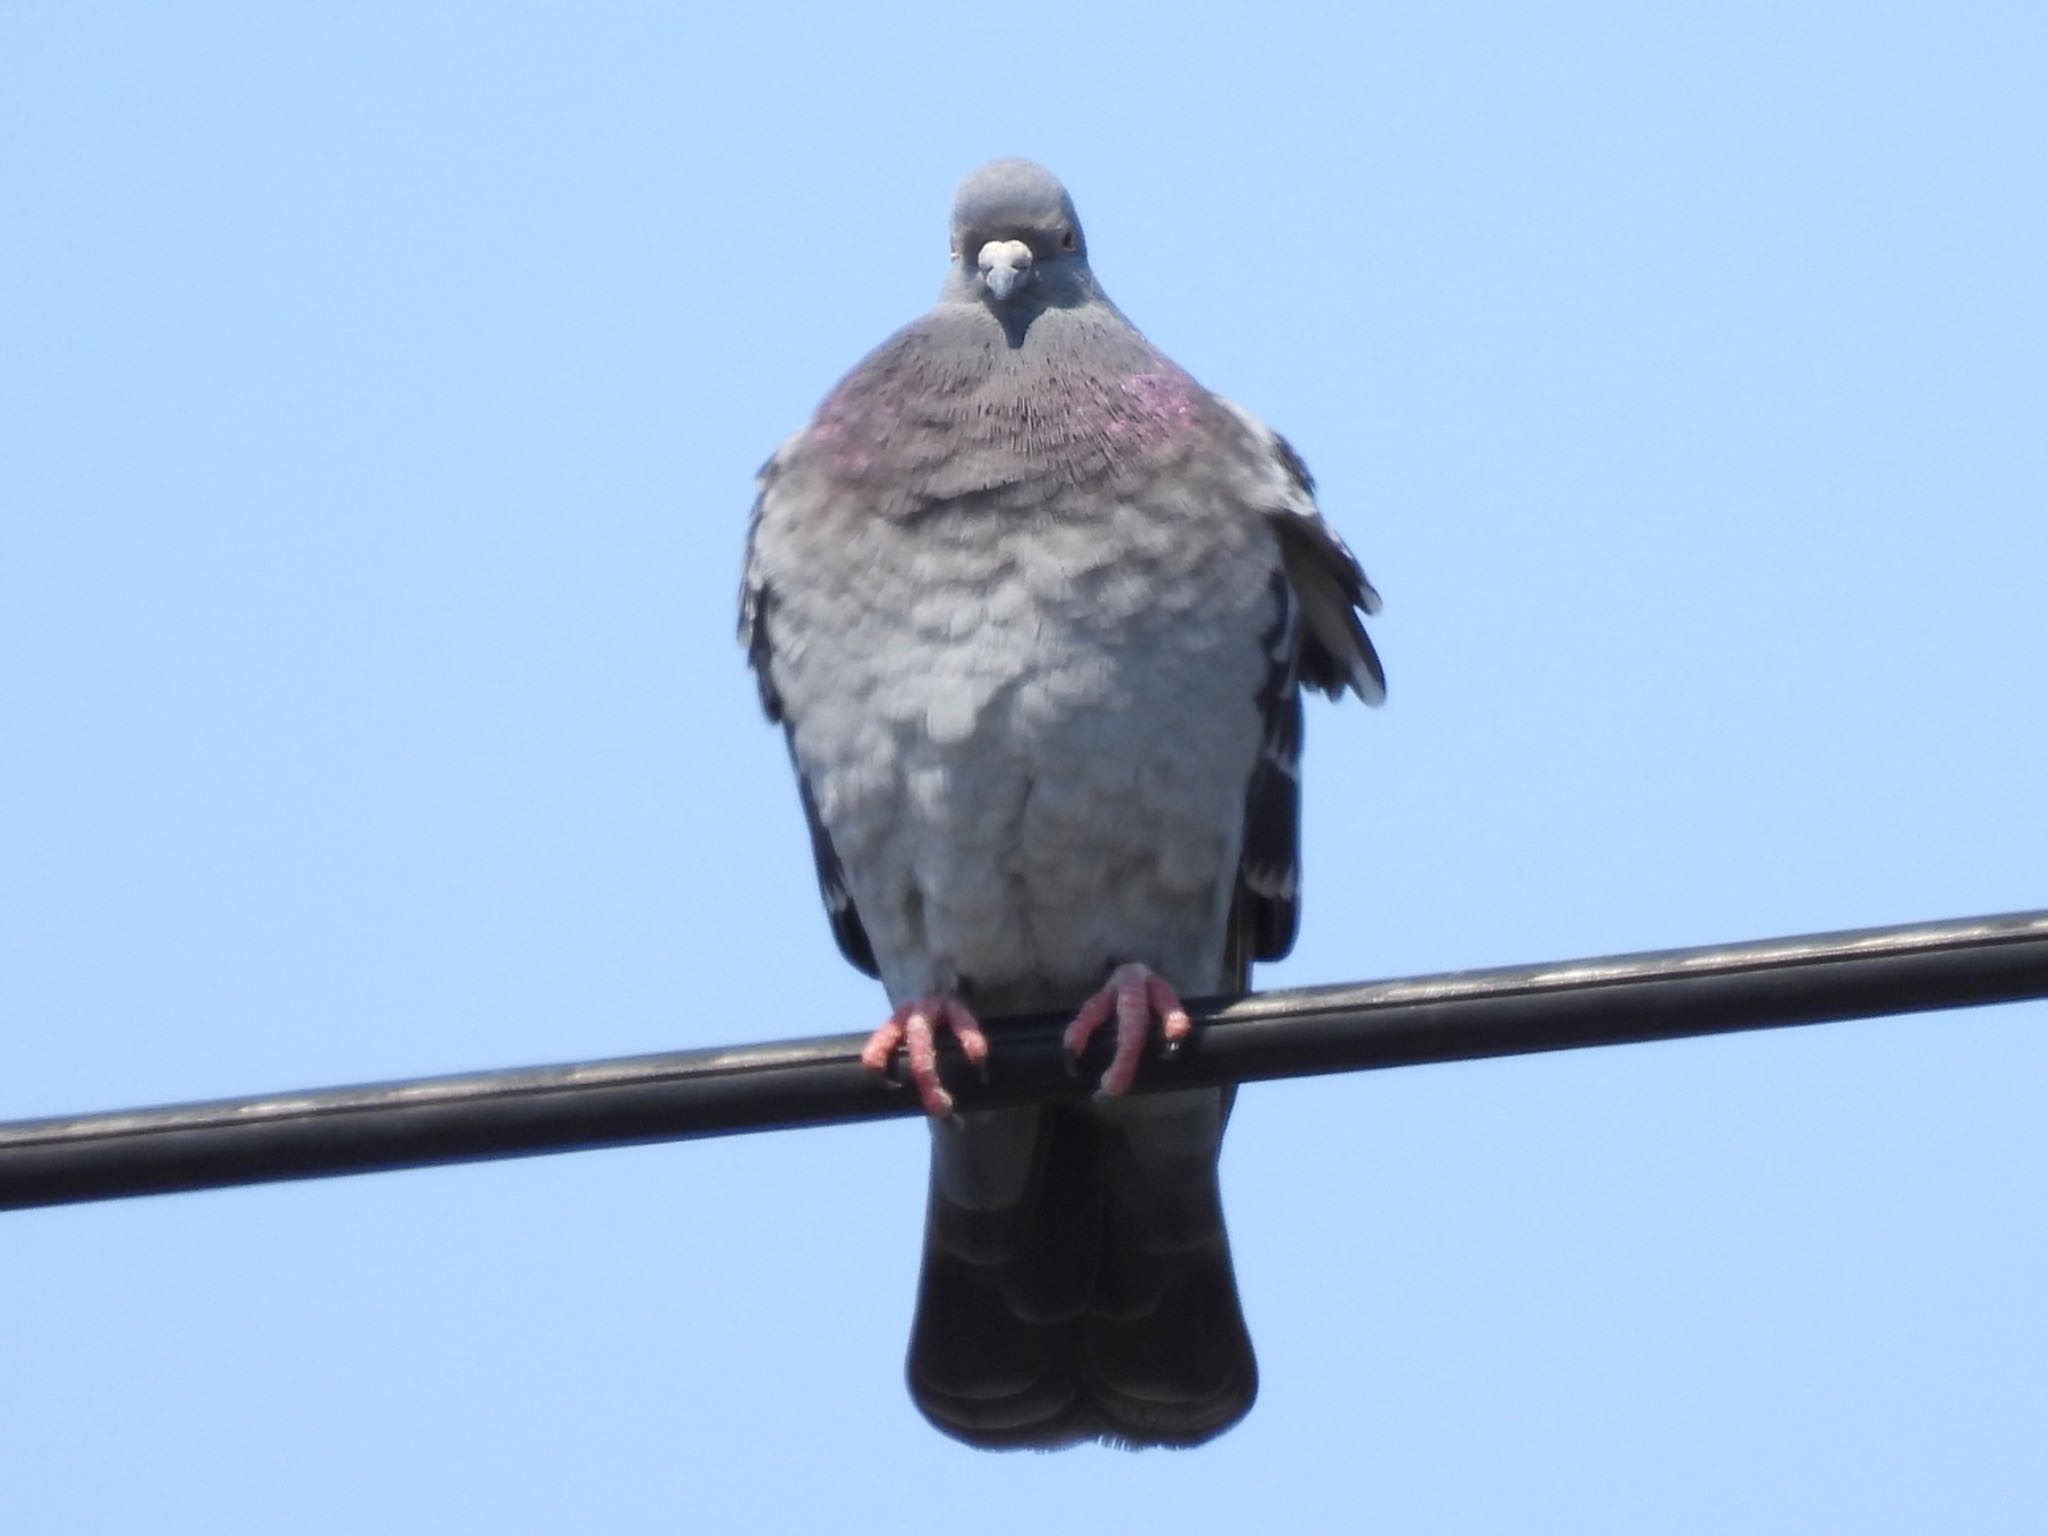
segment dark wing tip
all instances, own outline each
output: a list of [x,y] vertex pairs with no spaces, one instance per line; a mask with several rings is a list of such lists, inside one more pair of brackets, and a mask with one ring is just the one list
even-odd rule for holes
[[810,834],[819,889],[836,942],[847,961],[862,972],[879,980],[879,969],[870,940],[847,887],[844,870],[819,813],[807,779],[799,767],[797,774],[800,800]]
[[1300,681],[1335,698],[1348,688],[1369,705],[1382,704],[1387,693],[1384,666],[1364,628],[1361,617],[1380,611],[1380,597],[1341,538],[1317,515],[1281,509],[1269,519],[1278,536],[1286,575],[1301,605],[1303,620]]

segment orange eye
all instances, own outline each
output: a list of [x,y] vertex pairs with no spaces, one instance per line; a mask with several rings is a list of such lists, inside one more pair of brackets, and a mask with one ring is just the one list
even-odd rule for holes
[[1060,243],[1062,251],[1073,252],[1077,247],[1077,238],[1073,229],[1069,228],[1062,232]]

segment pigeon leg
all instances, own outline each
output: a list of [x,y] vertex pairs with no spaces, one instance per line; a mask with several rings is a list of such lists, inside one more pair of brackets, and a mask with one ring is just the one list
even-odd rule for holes
[[1114,1013],[1117,1022],[1115,1055],[1098,1088],[1098,1097],[1118,1097],[1127,1092],[1134,1081],[1155,1015],[1160,1019],[1162,1035],[1170,1052],[1191,1031],[1191,1020],[1172,986],[1143,964],[1131,963],[1118,966],[1100,990],[1085,1001],[1063,1035],[1063,1049],[1070,1058],[1079,1056],[1097,1029]]
[[933,993],[904,1002],[869,1038],[861,1053],[861,1063],[871,1071],[885,1071],[899,1044],[903,1047],[909,1072],[926,1112],[934,1118],[943,1119],[953,1112],[953,1098],[939,1079],[934,1034],[939,1025],[950,1029],[967,1059],[985,1074],[990,1047],[982,1028],[968,1008],[955,997]]

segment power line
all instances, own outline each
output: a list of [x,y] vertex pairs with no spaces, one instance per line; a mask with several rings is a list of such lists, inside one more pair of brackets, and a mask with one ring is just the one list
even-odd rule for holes
[[[916,1095],[865,1072],[856,1060],[864,1035],[847,1035],[0,1124],[0,1210],[917,1114]],[[1265,993],[1191,1006],[1196,1028],[1176,1056],[1147,1063],[1140,1091],[1642,1042],[2048,997],[2048,910],[1567,962]],[[990,1082],[981,1085],[956,1051],[942,1047],[942,1068],[962,1110],[1083,1095],[1106,1064],[1106,1042],[1071,1075],[1059,1055],[1060,1016],[1001,1023]]]

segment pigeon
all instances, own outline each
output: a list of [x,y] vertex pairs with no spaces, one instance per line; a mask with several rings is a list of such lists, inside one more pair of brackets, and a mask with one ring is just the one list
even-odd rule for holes
[[[1360,620],[1379,604],[1358,562],[1320,514],[1308,468],[1284,439],[1189,376],[1147,341],[1103,293],[1071,196],[1043,167],[1009,158],[974,171],[955,195],[948,271],[937,305],[867,354],[762,468],[747,541],[739,628],[768,718],[784,727],[830,926],[845,960],[883,982],[892,1011],[862,1053],[873,1071],[901,1063],[928,1114],[932,1144],[927,1230],[906,1372],[914,1403],[938,1430],[979,1448],[1196,1446],[1237,1423],[1255,1399],[1258,1372],[1234,1277],[1218,1186],[1218,1158],[1234,1088],[1131,1090],[1151,1050],[1170,1050],[1191,1028],[1181,997],[1245,991],[1252,963],[1288,953],[1298,919],[1298,786],[1303,688],[1382,701],[1385,673]],[[1001,1035],[982,1020],[1055,1011],[1073,1016],[1062,1043],[1075,1058],[1098,1032],[1114,1035],[1114,1057],[1092,1099],[957,1113],[934,1044],[948,1032],[971,1068],[1000,1067]]]

